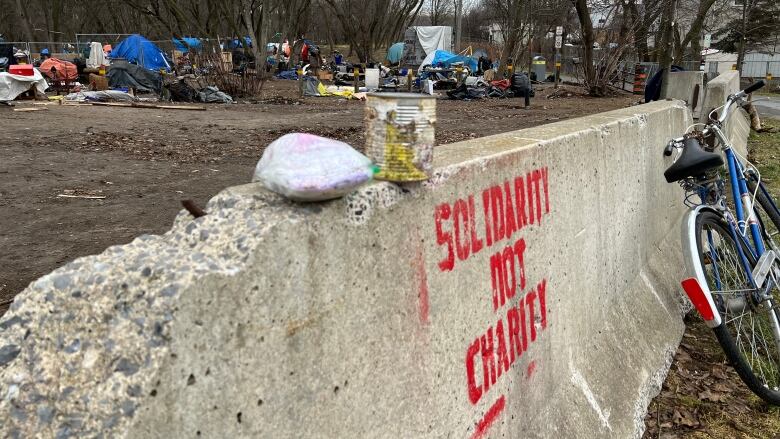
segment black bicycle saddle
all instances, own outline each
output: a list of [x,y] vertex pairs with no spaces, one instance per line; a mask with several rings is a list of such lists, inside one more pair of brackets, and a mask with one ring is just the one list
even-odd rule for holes
[[693,177],[701,175],[711,169],[724,165],[723,157],[719,154],[705,151],[701,146],[697,138],[691,137],[683,141],[683,150],[680,156],[664,173],[665,178],[669,183],[681,180],[688,177]]

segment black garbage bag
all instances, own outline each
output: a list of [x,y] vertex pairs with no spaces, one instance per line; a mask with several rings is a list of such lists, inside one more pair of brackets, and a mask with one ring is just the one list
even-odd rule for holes
[[173,83],[167,86],[171,96],[171,100],[175,102],[194,102],[198,100],[198,91],[188,85],[182,81],[178,81],[180,82]]
[[516,96],[524,96],[525,90],[529,90],[529,96],[534,98],[535,93],[530,80],[528,76],[524,73],[514,73],[511,77],[511,89]]
[[488,87],[483,87],[469,86],[462,84],[454,89],[450,90],[446,92],[450,99],[459,100],[469,100],[482,99],[488,97]]

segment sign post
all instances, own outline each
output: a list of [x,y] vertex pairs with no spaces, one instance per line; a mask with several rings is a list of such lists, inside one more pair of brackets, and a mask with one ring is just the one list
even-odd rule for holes
[[562,42],[563,26],[556,26],[555,47],[555,55],[554,59],[555,65],[555,83],[554,88],[558,89],[560,79],[561,59],[560,50],[562,47]]
[[711,39],[712,35],[708,33],[706,34],[705,34],[703,38],[703,42],[702,46],[704,50],[704,53],[701,58],[700,64],[700,68],[701,70],[705,70],[706,62],[706,54],[708,53],[711,46]]

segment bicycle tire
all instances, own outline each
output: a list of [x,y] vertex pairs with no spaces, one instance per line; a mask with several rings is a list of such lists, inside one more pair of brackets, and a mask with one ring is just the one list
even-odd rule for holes
[[[768,310],[763,306],[751,306],[748,291],[752,289],[744,269],[739,260],[737,245],[742,246],[744,251],[744,244],[735,241],[723,216],[712,211],[704,211],[696,217],[696,249],[702,265],[708,286],[713,295],[713,299],[723,322],[713,330],[727,358],[742,380],[752,392],[768,403],[774,405],[780,405],[780,350],[769,326],[771,321],[770,315],[774,310]],[[752,267],[755,263],[749,252],[745,252]],[[761,352],[767,352],[766,358],[762,357]],[[713,237],[713,233],[717,233],[718,239]],[[706,232],[707,242],[703,241]]]

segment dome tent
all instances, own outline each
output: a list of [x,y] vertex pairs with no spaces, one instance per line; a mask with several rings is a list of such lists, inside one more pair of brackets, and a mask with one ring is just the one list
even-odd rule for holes
[[121,58],[126,60],[131,63],[136,64],[149,70],[159,71],[161,69],[170,71],[171,67],[163,51],[153,43],[140,35],[135,34],[128,37],[115,46],[111,53],[111,59]]

